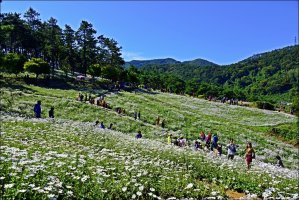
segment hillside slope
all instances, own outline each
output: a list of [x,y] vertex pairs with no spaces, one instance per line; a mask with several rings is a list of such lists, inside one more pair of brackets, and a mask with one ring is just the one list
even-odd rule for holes
[[[171,199],[193,198],[200,199],[208,197],[227,198],[226,191],[234,190],[247,193],[246,198],[257,197],[263,198],[284,196],[294,198],[298,197],[297,150],[294,146],[284,143],[278,139],[267,135],[267,130],[278,125],[296,124],[295,116],[282,113],[219,103],[178,95],[156,92],[148,93],[139,89],[132,93],[124,92],[106,94],[105,101],[110,105],[111,109],[76,100],[78,93],[85,90],[43,88],[14,81],[4,85],[1,91],[1,113],[2,119],[0,151],[0,171],[1,183],[5,189],[1,191],[1,195],[8,199],[17,198],[43,199],[52,198],[63,199],[75,197],[93,199],[126,199],[133,198],[146,199],[153,198]],[[235,159],[229,162],[225,155],[217,156],[208,150],[194,151],[193,144],[201,130],[219,134],[219,143],[223,145],[223,154],[227,154],[225,146],[229,138],[234,138],[239,147]],[[247,171],[243,158],[245,145],[248,140],[253,142],[257,157],[253,162],[251,170]],[[167,144],[166,132],[186,137],[190,146],[180,147]],[[32,109],[37,100],[42,100],[42,119],[34,119]],[[113,122],[113,130],[100,129],[94,125],[95,120],[103,121],[106,126]],[[276,153],[282,157],[286,168],[279,168],[274,165]],[[165,129],[155,123],[157,115],[166,120]],[[47,118],[48,111],[52,105],[55,109],[55,119]],[[134,111],[141,111],[140,119],[134,120]],[[143,135],[142,139],[135,139],[135,133],[140,130]],[[119,114],[114,110],[119,107],[127,111],[123,114]],[[96,90],[91,96],[101,95]]]

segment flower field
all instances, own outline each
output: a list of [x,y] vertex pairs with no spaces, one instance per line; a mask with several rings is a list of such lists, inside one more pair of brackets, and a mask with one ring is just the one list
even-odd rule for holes
[[[142,91],[113,93],[108,94],[105,99],[113,108],[122,107],[127,111],[125,115],[118,115],[114,109],[107,109],[75,100],[80,91],[74,90],[49,89],[29,85],[17,85],[17,87],[5,86],[1,90],[0,188],[0,199],[165,199],[228,199],[227,191],[231,190],[246,193],[245,199],[267,198],[284,199],[298,199],[298,149],[266,134],[264,130],[279,125],[296,123],[296,117],[282,113],[222,104],[194,98],[164,93],[156,93],[150,94]],[[233,161],[228,161],[224,154],[220,157],[202,150],[194,151],[192,145],[201,130],[218,134],[220,143],[227,144],[229,138],[233,137],[239,146],[238,154]],[[250,170],[246,169],[243,157],[246,141],[252,141],[257,155]],[[180,148],[166,143],[166,133],[185,136],[190,142],[190,147]],[[37,99],[42,101],[43,119],[34,119],[32,110]],[[110,123],[114,124],[113,130],[103,129],[93,126],[96,120],[103,121],[106,126]],[[274,165],[277,153],[283,158],[286,168],[279,168]],[[158,116],[167,121],[165,130],[153,123]],[[47,118],[47,112],[51,106],[55,106],[55,119]],[[134,111],[141,111],[141,119],[136,121],[133,117]],[[140,129],[143,135],[142,139],[135,139],[135,134]],[[94,96],[106,91],[97,91]]]

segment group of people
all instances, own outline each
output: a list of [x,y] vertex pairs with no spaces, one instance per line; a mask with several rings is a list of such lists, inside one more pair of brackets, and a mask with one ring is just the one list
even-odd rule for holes
[[[230,98],[223,96],[225,97],[220,98],[220,97],[209,96],[205,98],[209,101],[215,101],[215,102],[220,100],[221,103],[227,103],[231,105],[239,105],[239,101],[238,98]],[[241,100],[241,105],[243,105],[243,103]]]
[[221,103],[226,103],[227,102],[231,105],[238,105],[238,99],[236,98],[231,98],[229,99],[228,97],[224,97],[221,99]]
[[99,96],[101,97],[96,97],[96,98],[91,96],[91,94],[88,95],[88,97],[86,93],[85,96],[83,94],[79,93],[78,97],[76,99],[79,101],[84,102],[82,101],[87,102],[91,103],[89,104],[94,104],[98,106],[102,106],[102,107],[111,109],[111,108],[107,102],[105,101],[104,96],[105,95]]
[[[216,155],[222,156],[222,145],[218,143],[218,134],[211,135],[213,134],[209,131],[207,135],[202,131],[201,131],[198,138],[194,143],[194,149],[197,150],[202,149],[214,151]],[[172,144],[176,146],[183,147],[188,146],[188,141],[183,137],[172,137],[172,134],[169,134],[167,138],[167,143]],[[252,146],[251,142],[248,142],[246,147],[245,154],[245,160],[249,170],[253,159],[255,159],[255,152]],[[228,154],[227,153],[227,158],[233,160],[239,146],[235,144],[233,139],[230,139],[230,143],[226,146]],[[34,112],[36,118],[41,118],[42,109],[40,99],[34,106]],[[277,162],[277,166],[284,167],[281,157],[278,155],[276,156]],[[105,130],[105,126],[103,122],[96,121],[95,126]],[[50,118],[54,118],[54,107],[51,107],[48,113]],[[140,110],[137,114],[136,110],[134,113],[134,119],[140,119]],[[142,138],[141,130],[140,132],[139,130],[135,138],[138,139]],[[160,125],[160,116],[156,120],[156,125]],[[162,128],[166,127],[164,118],[161,124]],[[112,129],[113,123],[110,123],[108,129]],[[79,94],[80,100],[81,98],[83,95]]]
[[[95,127],[102,128],[100,129],[105,129],[106,128],[102,120],[101,124],[98,120],[95,122]],[[108,128],[108,129],[112,129],[113,123],[110,123],[109,127]]]
[[[78,101],[83,101],[91,103],[89,104],[94,104],[98,106],[101,106],[108,109],[112,109],[112,108],[105,100],[105,99],[104,95],[95,98],[93,97],[89,94],[89,96],[88,97],[86,93],[85,95],[85,99],[83,94],[79,93],[78,97],[77,98]],[[114,110],[119,114],[126,114],[126,110],[124,108],[118,107]],[[139,120],[141,119],[140,115],[141,117],[140,111],[136,112],[135,110],[134,114],[134,118],[135,120],[139,119]]]
[[137,114],[136,110],[134,113],[134,119],[137,120],[137,117],[139,121],[140,119],[140,117],[141,115],[139,110]]
[[[37,118],[41,118],[42,109],[41,106],[41,102],[39,99],[35,105],[34,104],[34,109],[35,117]],[[54,107],[51,107],[48,113],[49,118],[54,118]]]
[[[212,133],[210,131],[206,136],[203,131],[201,131],[197,140],[195,140],[194,145],[194,150],[197,150],[202,149],[208,151],[213,151],[216,155],[221,156],[222,154],[222,145],[218,143],[218,137],[215,133],[212,137]],[[253,159],[255,159],[255,151],[252,146],[252,142],[247,142],[244,157],[247,167],[247,169],[250,169],[251,165]],[[183,137],[172,137],[172,133],[167,136],[167,142],[168,144],[172,144],[179,147],[183,147],[188,146],[188,141]],[[227,152],[227,159],[229,160],[233,160],[237,152],[237,147],[238,149],[239,145],[235,144],[234,139],[231,138],[226,146]],[[278,155],[276,156],[277,162],[277,166],[282,167],[284,167],[281,157]]]

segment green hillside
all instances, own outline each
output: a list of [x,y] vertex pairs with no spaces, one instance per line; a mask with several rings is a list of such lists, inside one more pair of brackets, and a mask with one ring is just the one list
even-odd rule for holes
[[189,63],[185,63],[164,65],[148,65],[143,67],[143,70],[161,72],[174,75],[184,80],[194,80],[197,84],[206,83],[221,87],[215,92],[221,95],[221,90],[230,90],[235,93],[235,97],[239,93],[244,97],[253,100],[265,100],[274,102],[283,101],[291,102],[297,89],[299,68],[299,46],[291,46],[260,54],[255,55],[249,58],[234,64],[223,66],[219,66],[215,65],[198,67]]
[[216,64],[206,60],[202,59],[196,59],[194,60],[181,62],[171,58],[164,58],[166,59],[161,59],[143,60],[133,60],[125,63],[125,67],[134,66],[137,68],[147,68],[151,69],[153,67],[158,66],[159,68],[163,68],[168,66],[166,65],[176,65],[180,66],[180,64],[193,66],[193,67],[212,66],[216,66]]
[[[296,131],[292,132],[296,125],[296,117],[288,114],[214,102],[185,96],[153,91],[136,90],[132,92],[108,92],[79,86],[73,89],[57,89],[40,87],[26,84],[21,78],[8,77],[4,74],[1,80],[1,115],[2,125],[1,129],[0,174],[0,184],[2,185],[1,196],[7,199],[47,199],[51,198],[64,199],[123,199],[136,198],[143,199],[194,198],[199,199],[210,197],[221,199],[229,198],[228,191],[246,192],[245,198],[291,197],[295,199],[298,195],[297,174],[298,149],[292,145],[283,142],[282,138],[270,134],[271,130],[289,130],[284,140],[290,143],[297,141]],[[219,157],[210,151],[202,150],[195,151],[193,145],[200,131],[218,133],[219,143],[223,145],[223,155]],[[76,100],[79,92],[86,94],[88,90],[95,97],[106,93],[105,101],[110,105],[109,109]],[[252,141],[257,157],[253,162],[252,168],[248,171],[244,163],[244,149],[247,141]],[[183,148],[167,144],[167,133],[186,137],[189,145]],[[233,161],[227,161],[225,146],[230,138],[234,138],[238,146],[237,155]],[[33,107],[37,100],[42,100],[42,119],[34,119],[33,114]],[[96,120],[103,121],[106,126],[113,122],[113,130],[99,129],[93,125]],[[275,167],[275,155],[280,155],[283,159],[286,168]],[[55,119],[47,118],[48,111],[53,105],[55,109]],[[165,121],[165,129],[154,123],[158,116]],[[143,139],[135,140],[135,133],[140,130],[143,135]],[[134,111],[140,111],[141,115],[140,119],[134,120]],[[127,111],[123,114],[119,114],[114,110],[119,107]]]
[[140,68],[147,65],[156,65],[173,64],[180,63],[180,61],[176,61],[175,59],[170,58],[166,58],[164,59],[160,59],[144,60],[133,60],[125,63],[125,67],[129,67],[131,65],[135,66],[136,68]]

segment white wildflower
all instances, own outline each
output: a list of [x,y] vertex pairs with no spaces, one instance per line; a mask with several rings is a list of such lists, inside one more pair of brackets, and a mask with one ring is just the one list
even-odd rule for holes
[[143,195],[142,194],[139,190],[136,194],[139,196]]
[[127,191],[127,187],[123,187],[122,190],[123,192]]
[[14,185],[14,183],[10,183],[12,184],[5,184],[4,187],[6,189],[12,188]]
[[48,194],[48,196],[47,194],[48,198],[52,198],[56,196],[53,194]]
[[212,190],[211,195],[215,196],[217,193],[218,192],[213,191]]
[[166,199],[168,200],[176,200],[176,197],[170,197],[168,198]]
[[193,183],[189,183],[186,187],[185,189],[189,189],[193,187]]
[[142,184],[140,187],[139,185],[139,191],[143,191],[144,187]]
[[73,194],[73,192],[71,191],[67,191],[67,195],[70,196],[74,195]]

